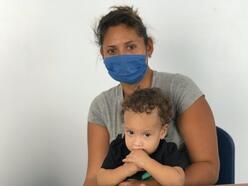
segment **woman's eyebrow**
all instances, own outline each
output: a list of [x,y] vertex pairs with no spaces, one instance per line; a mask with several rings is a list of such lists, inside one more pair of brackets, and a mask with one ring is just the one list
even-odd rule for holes
[[[125,41],[124,45],[128,45],[129,44],[137,42],[133,40],[131,40],[126,42]],[[116,48],[118,46],[114,45],[108,45],[105,47],[110,48]]]
[[110,45],[105,47],[109,48],[116,48],[116,46],[114,45]]
[[126,45],[136,42],[133,40],[131,40],[124,43]]

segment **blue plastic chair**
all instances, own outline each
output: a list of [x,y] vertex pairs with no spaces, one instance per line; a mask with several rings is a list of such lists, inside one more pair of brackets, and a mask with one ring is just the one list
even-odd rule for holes
[[220,163],[220,167],[219,178],[216,184],[234,184],[235,180],[235,145],[233,140],[231,136],[225,131],[219,127],[217,127],[218,147],[219,151]]

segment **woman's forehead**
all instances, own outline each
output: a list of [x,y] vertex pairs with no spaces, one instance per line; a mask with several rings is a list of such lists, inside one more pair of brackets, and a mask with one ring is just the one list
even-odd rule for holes
[[143,38],[141,37],[137,34],[135,29],[133,28],[128,27],[124,25],[120,25],[116,26],[110,27],[109,28],[106,33],[105,32],[103,44],[106,45],[116,45],[121,43],[124,44],[131,41],[138,42],[143,41]]

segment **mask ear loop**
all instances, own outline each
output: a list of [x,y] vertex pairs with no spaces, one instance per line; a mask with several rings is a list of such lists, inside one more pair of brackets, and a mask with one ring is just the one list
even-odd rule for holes
[[147,49],[145,52],[146,60],[145,61],[148,67],[150,67],[148,65],[148,61],[149,55],[148,57]]
[[[145,62],[147,66],[147,68],[145,74],[147,73],[149,68],[148,63],[148,59],[147,50],[145,53]],[[135,86],[135,90],[136,90],[140,89],[140,85],[138,84],[141,82],[138,82]]]
[[149,56],[148,55],[146,50],[145,55],[146,59],[145,57],[145,62],[147,66],[147,67],[146,74],[149,68],[148,64],[148,60]]

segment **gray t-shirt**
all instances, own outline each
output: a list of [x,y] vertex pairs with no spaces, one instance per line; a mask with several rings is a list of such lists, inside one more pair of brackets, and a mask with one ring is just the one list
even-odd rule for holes
[[[187,77],[180,74],[174,74],[162,72],[153,71],[153,76],[152,83],[151,87],[156,87],[161,89],[164,95],[169,97],[171,99],[173,112],[173,117],[169,127],[168,135],[166,137],[166,141],[176,143],[179,148],[183,142],[183,140],[179,133],[177,129],[176,122],[178,116],[182,113],[196,101],[203,94],[197,86],[192,80]],[[123,100],[123,92],[120,84],[108,90],[103,92],[95,98],[91,104],[89,111],[88,118],[88,122],[95,123],[107,127],[110,137],[110,142],[117,137],[118,134],[123,133],[123,121],[121,115],[121,104]]]

